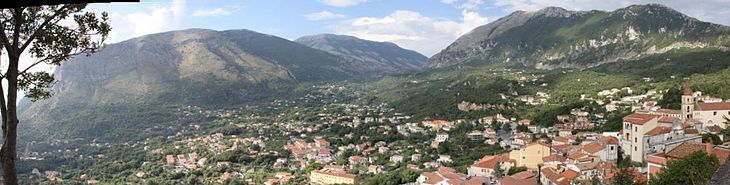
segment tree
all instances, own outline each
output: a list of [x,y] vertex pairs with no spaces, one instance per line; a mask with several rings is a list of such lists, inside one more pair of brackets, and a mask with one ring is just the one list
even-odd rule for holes
[[[0,73],[0,81],[6,80],[7,87],[0,86],[0,91],[8,90],[0,94],[7,94],[0,99],[0,112],[2,116],[3,144],[0,150],[0,160],[2,162],[5,184],[17,184],[18,180],[15,167],[18,118],[17,113],[17,92],[22,89],[32,101],[48,98],[52,95],[48,89],[54,80],[53,76],[46,72],[33,72],[29,70],[41,63],[52,65],[59,65],[71,57],[81,54],[88,54],[93,53],[100,49],[111,28],[108,22],[108,16],[105,11],[99,16],[94,13],[84,11],[86,4],[72,4],[30,7],[20,7],[0,10],[0,24],[3,29],[0,33],[0,47],[4,48],[7,55],[7,63],[3,62],[3,66],[7,66],[7,71]],[[22,53],[28,53],[36,61],[20,61]],[[63,20],[63,24],[59,23]]]
[[527,171],[527,167],[525,166],[519,166],[517,167],[513,167],[509,169],[507,175],[513,175],[520,172]]
[[702,141],[703,143],[712,142],[713,145],[721,145],[723,143],[719,136],[711,133],[704,133],[706,134],[702,134]]
[[516,128],[518,132],[529,132],[529,128],[525,125],[518,125]]
[[629,167],[620,167],[618,172],[615,177],[614,175],[613,182],[613,184],[618,185],[633,185],[638,183],[635,183],[634,174],[633,168]]
[[652,185],[681,184],[703,184],[708,181],[719,167],[720,165],[719,160],[713,155],[708,155],[703,151],[696,151],[680,159],[673,161],[669,161],[665,169],[654,176],[652,176],[649,184]]
[[674,109],[681,109],[682,91],[678,88],[670,88],[662,97],[662,99],[657,102],[657,105],[663,107],[661,108]]
[[[730,118],[726,117],[722,117],[725,119],[724,123],[726,128],[722,129],[721,134],[724,136],[730,136]],[[726,137],[725,137],[723,138],[728,138]]]
[[501,162],[497,162],[493,168],[493,173],[491,174],[495,177],[493,178],[501,178],[503,176],[504,172],[505,171],[501,169]]

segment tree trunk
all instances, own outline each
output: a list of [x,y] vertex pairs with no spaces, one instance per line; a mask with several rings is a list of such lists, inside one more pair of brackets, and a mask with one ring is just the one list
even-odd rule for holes
[[17,116],[17,109],[16,105],[17,100],[18,72],[18,65],[20,53],[18,52],[9,53],[9,63],[7,75],[8,85],[7,100],[6,98],[7,109],[5,114],[6,118],[3,123],[4,128],[3,133],[3,142],[2,149],[0,149],[0,161],[2,163],[4,183],[8,185],[14,185],[18,184],[17,172],[15,167],[17,154],[16,155],[17,132],[17,126],[19,122]]

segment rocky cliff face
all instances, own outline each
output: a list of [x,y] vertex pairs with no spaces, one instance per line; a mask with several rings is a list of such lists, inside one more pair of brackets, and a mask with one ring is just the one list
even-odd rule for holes
[[390,42],[378,42],[365,40],[350,36],[327,34],[321,35],[306,36],[295,40],[295,42],[339,56],[346,59],[354,65],[362,69],[375,72],[394,72],[406,69],[413,69],[422,67],[428,58],[414,51],[404,49]]
[[439,53],[428,60],[428,67],[439,68],[459,64],[467,64],[517,63],[527,66],[546,69],[563,68],[586,68],[623,59],[628,59],[661,53],[680,47],[703,48],[709,47],[724,48],[730,45],[730,30],[725,26],[699,21],[667,7],[660,5],[652,4],[648,5],[635,5],[609,12],[599,11],[569,11],[561,8],[551,7],[532,12],[518,11],[486,25],[477,28],[463,36]]

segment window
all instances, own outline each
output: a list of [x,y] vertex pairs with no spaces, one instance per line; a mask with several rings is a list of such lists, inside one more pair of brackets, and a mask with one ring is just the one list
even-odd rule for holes
[[634,147],[635,151],[638,151],[638,147],[634,146],[636,147]]
[[717,115],[717,111],[714,111],[713,114],[713,116],[716,116]]
[[638,142],[637,137],[635,137],[634,141],[635,143]]
[[614,146],[610,146],[610,150],[614,150]]
[[638,127],[635,127],[635,132],[638,132]]

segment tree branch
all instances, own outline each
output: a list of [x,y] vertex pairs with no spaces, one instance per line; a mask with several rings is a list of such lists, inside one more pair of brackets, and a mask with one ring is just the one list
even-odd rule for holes
[[24,51],[37,36],[40,31],[44,29],[44,27],[48,24],[59,15],[65,9],[71,6],[69,5],[65,5],[60,8],[54,11],[55,13],[44,21],[41,25],[39,25],[33,33],[25,42],[20,49],[22,51]]
[[2,31],[0,31],[0,39],[2,41],[1,45],[2,43],[6,49],[6,50],[11,48],[9,47],[11,46],[5,32],[6,27],[5,26],[6,23],[14,19],[12,18],[6,18],[8,19],[4,20],[0,26],[2,26]]
[[30,69],[36,65],[37,65],[44,62],[45,61],[47,61],[47,58],[46,58],[42,60],[38,60],[29,66],[19,73],[19,74],[23,75],[24,74]]

